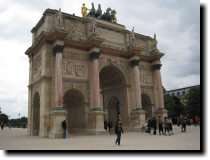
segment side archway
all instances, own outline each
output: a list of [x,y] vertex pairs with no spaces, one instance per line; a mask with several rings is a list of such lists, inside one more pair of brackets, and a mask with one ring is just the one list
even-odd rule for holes
[[143,110],[145,110],[146,111],[145,116],[147,118],[152,117],[152,106],[151,101],[149,96],[145,94],[143,94],[141,95],[142,101],[142,106]]
[[36,92],[33,99],[32,109],[33,125],[32,135],[38,136],[39,135],[40,125],[40,97],[38,92]]

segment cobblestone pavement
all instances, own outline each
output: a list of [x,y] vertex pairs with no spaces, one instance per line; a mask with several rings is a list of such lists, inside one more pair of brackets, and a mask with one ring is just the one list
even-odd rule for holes
[[193,126],[187,127],[187,133],[181,133],[180,127],[174,126],[174,135],[170,136],[158,135],[150,135],[146,133],[131,132],[127,132],[122,134],[121,141],[121,145],[116,147],[115,142],[116,136],[107,134],[108,135],[71,135],[66,139],[55,139],[43,138],[36,136],[27,136],[27,129],[12,128],[10,131],[7,127],[2,131],[0,129],[0,149],[3,150],[200,150],[200,127],[195,127]]

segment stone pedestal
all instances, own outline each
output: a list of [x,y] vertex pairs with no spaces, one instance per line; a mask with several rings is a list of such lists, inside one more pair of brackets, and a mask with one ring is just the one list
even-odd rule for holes
[[132,131],[141,131],[141,129],[144,125],[145,127],[145,112],[144,110],[139,108],[140,109],[136,109],[131,112],[131,123]]
[[53,108],[53,110],[50,115],[51,130],[49,134],[49,138],[64,138],[64,131],[62,127],[62,121],[65,120],[66,120],[66,112],[63,107],[59,107],[61,106]]
[[94,135],[103,134],[107,133],[106,132],[104,128],[104,115],[105,113],[103,111],[99,110],[91,110],[93,111],[89,111],[88,116],[88,133]]
[[155,113],[155,116],[158,117],[160,116],[163,121],[165,119],[163,118],[168,116],[168,111],[166,109],[160,108],[162,109],[158,109]]

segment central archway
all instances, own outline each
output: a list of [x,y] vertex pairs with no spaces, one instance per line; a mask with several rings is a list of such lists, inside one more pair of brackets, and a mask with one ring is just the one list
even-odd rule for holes
[[121,70],[117,67],[113,65],[109,65],[101,69],[99,76],[100,80],[101,97],[104,110],[105,114],[105,120],[110,121],[112,122],[113,126],[115,125],[117,118],[117,101],[121,102],[120,103],[120,118],[124,126],[127,125],[128,125],[128,115],[127,98],[126,85],[126,81],[124,75]]
[[114,96],[110,98],[108,102],[108,121],[112,123],[114,125],[115,125],[117,118],[117,108],[116,110],[117,102],[120,100],[116,97]]
[[85,128],[85,101],[83,96],[79,91],[75,89],[70,89],[72,90],[68,90],[64,95],[64,99],[63,97],[64,103],[64,107],[67,112],[66,122],[67,122],[68,131],[70,134],[73,133],[80,133],[84,132]]

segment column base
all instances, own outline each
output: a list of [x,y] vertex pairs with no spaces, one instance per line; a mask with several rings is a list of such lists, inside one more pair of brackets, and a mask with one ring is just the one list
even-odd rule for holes
[[162,120],[165,119],[163,118],[168,116],[168,112],[165,108],[161,108],[159,109],[155,112],[155,116],[158,118],[160,116]]
[[106,132],[104,128],[104,110],[103,112],[101,108],[92,108],[90,112],[89,110],[88,117],[88,130],[87,130],[89,134],[93,135],[106,134]]
[[66,112],[62,106],[57,106],[53,108],[51,113],[50,114],[50,129],[49,138],[64,138],[64,131],[62,127],[62,121],[65,120],[66,120]]
[[137,108],[131,112],[131,123],[132,131],[141,131],[142,127],[146,126],[145,125],[145,111],[141,108]]

